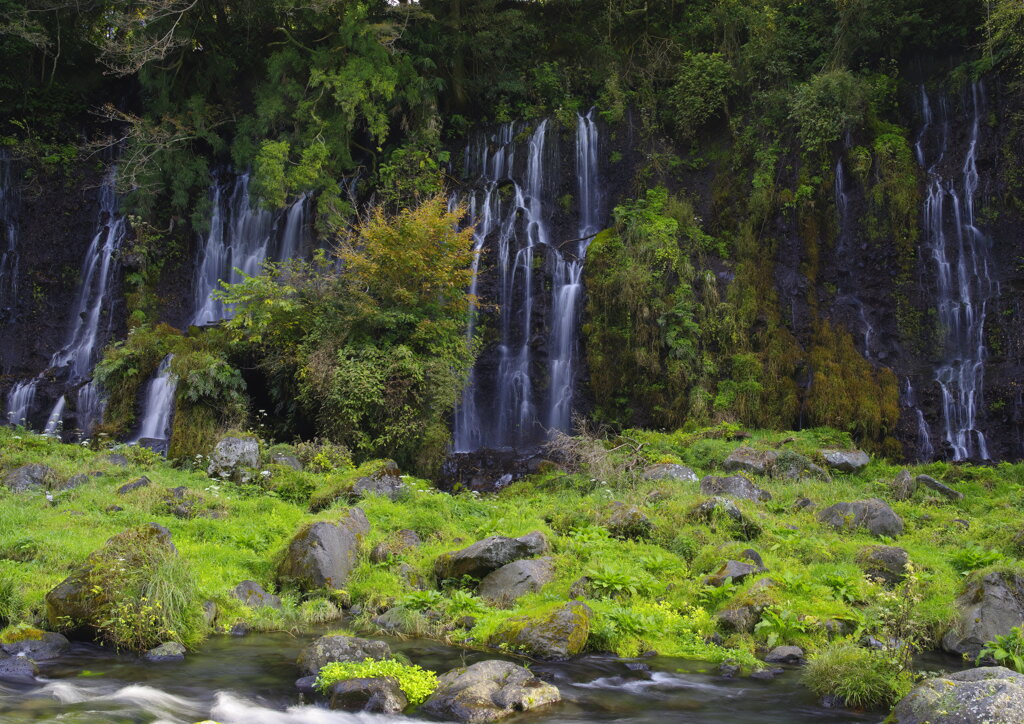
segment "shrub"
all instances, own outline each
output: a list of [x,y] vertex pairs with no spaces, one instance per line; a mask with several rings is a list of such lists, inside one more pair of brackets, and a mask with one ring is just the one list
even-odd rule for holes
[[812,154],[820,153],[858,123],[863,122],[870,98],[870,92],[863,80],[843,69],[818,74],[796,89],[791,105],[790,117],[797,123],[800,142],[806,152]]
[[24,606],[16,578],[9,571],[0,571],[0,625],[12,624],[21,616]]
[[803,673],[802,682],[819,696],[833,695],[842,699],[848,707],[866,709],[884,709],[891,706],[908,692],[913,684],[913,676],[883,651],[872,650],[861,648],[848,641],[831,644],[810,659]]
[[989,642],[980,650],[976,663],[981,666],[983,660],[990,658],[995,660],[998,664],[1006,666],[1018,672],[1024,673],[1024,630],[1018,626],[1010,629],[1009,633],[1005,635],[997,635],[994,640]]
[[437,687],[437,678],[435,673],[412,664],[405,664],[392,659],[380,660],[367,659],[362,662],[332,662],[323,667],[319,672],[315,686],[322,693],[326,693],[334,683],[355,678],[395,677],[411,706],[417,706],[428,698]]
[[668,93],[668,105],[676,130],[683,139],[690,139],[703,125],[723,111],[733,84],[732,69],[722,55],[688,51],[683,56],[676,70],[676,81]]

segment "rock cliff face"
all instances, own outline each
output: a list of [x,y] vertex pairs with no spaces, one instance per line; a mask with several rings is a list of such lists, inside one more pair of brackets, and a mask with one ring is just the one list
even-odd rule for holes
[[[887,135],[851,136],[834,149],[830,167],[809,170],[798,156],[782,154],[776,166],[777,201],[759,229],[760,264],[769,275],[776,312],[798,347],[792,375],[802,401],[794,427],[806,422],[807,398],[819,378],[810,354],[821,322],[849,331],[857,352],[876,368],[891,368],[899,387],[900,416],[893,433],[909,459],[1020,459],[1024,452],[1024,249],[1017,168],[1024,151],[1018,120],[1021,101],[1005,92],[999,78],[953,90],[940,81],[906,82],[900,97],[900,126]],[[571,411],[589,412],[593,403],[580,324],[585,323],[586,292],[576,278],[591,230],[610,226],[613,207],[659,182],[688,197],[709,234],[725,233],[736,210],[752,193],[750,176],[720,160],[731,142],[725,128],[709,129],[695,146],[709,159],[654,172],[659,159],[686,151],[641,136],[636,117],[611,125],[583,114],[577,128],[551,121],[485,129],[470,134],[461,165],[465,184],[456,191],[482,227],[476,289],[481,309],[475,330],[485,342],[467,395],[453,422],[456,449],[530,448],[555,428],[567,428]],[[67,332],[84,254],[97,223],[99,174],[26,180],[9,163],[2,214],[9,233],[0,289],[16,289],[0,313],[0,398],[6,399],[15,382],[35,377],[49,367]],[[163,269],[155,288],[163,320],[180,327],[190,320],[203,245],[196,234]],[[101,335],[107,340],[125,335],[126,300],[122,277],[135,261],[126,252],[117,268],[112,303],[104,313]],[[39,430],[63,388],[46,373],[40,379],[30,421]],[[702,260],[725,295],[736,271],[736,260],[709,255]],[[581,157],[581,137],[594,145],[592,168]],[[17,268],[12,271],[9,239],[16,239]]]

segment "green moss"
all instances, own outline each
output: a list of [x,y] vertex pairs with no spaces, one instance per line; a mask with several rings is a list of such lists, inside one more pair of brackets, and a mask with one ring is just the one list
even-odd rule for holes
[[326,694],[332,685],[338,682],[356,678],[392,677],[396,678],[411,707],[417,706],[427,699],[437,687],[437,678],[435,673],[412,664],[407,664],[391,659],[379,660],[367,659],[362,662],[330,662],[320,670],[315,685],[320,692]]

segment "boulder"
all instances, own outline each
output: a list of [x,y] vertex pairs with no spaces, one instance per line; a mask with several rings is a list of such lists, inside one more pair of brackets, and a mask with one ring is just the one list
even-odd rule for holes
[[184,486],[179,486],[165,491],[162,501],[163,508],[166,512],[180,519],[192,519],[198,515],[205,500],[202,494],[188,489]]
[[270,463],[290,468],[296,471],[302,471],[303,469],[302,463],[295,456],[285,454],[280,452],[276,452],[271,456]]
[[478,592],[481,597],[493,605],[507,606],[525,594],[538,591],[545,584],[554,579],[554,560],[550,556],[534,559],[524,559],[507,564],[485,576],[480,583]]
[[897,501],[902,501],[909,500],[913,495],[917,486],[917,482],[908,469],[904,469],[899,472],[895,478],[889,485],[890,493],[893,499]]
[[863,527],[876,536],[888,536],[892,537],[902,534],[904,527],[902,519],[882,500],[875,498],[857,501],[837,503],[821,511],[818,516],[820,521],[839,530]]
[[737,533],[742,537],[748,539],[755,537],[760,533],[760,528],[755,522],[746,517],[734,502],[721,496],[716,496],[707,499],[698,504],[690,513],[690,518],[698,522],[713,523],[717,520],[723,520],[736,529]]
[[717,619],[725,630],[738,633],[751,633],[758,622],[760,615],[756,609],[752,606],[740,606],[735,608],[725,609],[718,612]]
[[16,493],[50,488],[58,478],[55,471],[47,466],[40,464],[29,464],[12,469],[4,476],[3,483],[9,490]]
[[283,585],[295,586],[304,592],[322,588],[338,589],[343,587],[356,563],[363,538],[369,533],[369,523],[361,508],[351,508],[344,512],[336,523],[321,521],[306,526],[293,537],[278,570],[278,580]]
[[654,526],[644,512],[638,507],[634,505],[627,505],[617,501],[612,506],[607,520],[606,527],[613,537],[627,540],[631,539],[642,540],[648,538]]
[[108,601],[107,594],[126,570],[154,567],[164,555],[177,553],[167,529],[154,522],[122,532],[110,538],[102,548],[89,555],[84,564],[48,593],[45,598],[47,619],[53,628],[88,628],[93,626]]
[[964,494],[951,488],[929,476],[924,474],[920,474],[915,479],[917,483],[933,490],[953,501],[959,501],[964,498]]
[[362,497],[370,494],[379,495],[394,500],[406,492],[408,488],[401,479],[398,465],[392,461],[386,461],[381,468],[369,476],[359,478],[354,484],[352,489],[354,494]]
[[305,676],[316,676],[322,667],[332,662],[361,662],[367,659],[382,660],[391,658],[391,650],[386,642],[342,635],[324,635],[304,648],[297,659],[297,665]]
[[35,663],[32,659],[22,656],[14,656],[4,653],[0,653],[0,681],[5,681],[19,683],[31,683],[35,682],[35,677],[38,673],[38,669]]
[[113,453],[106,455],[104,459],[111,465],[119,467],[126,467],[130,464],[128,459],[125,455],[118,453]]
[[728,496],[756,501],[769,501],[773,498],[770,493],[760,488],[743,476],[737,475],[726,477],[709,476],[704,477],[700,483],[700,492],[706,495],[717,496]]
[[698,476],[691,468],[676,464],[664,463],[650,466],[645,469],[643,473],[643,478],[650,481],[663,480],[672,480],[686,482],[698,482]]
[[866,467],[870,462],[870,458],[868,454],[860,450],[855,450],[849,451],[828,449],[819,451],[829,468],[842,472],[853,473],[858,472]]
[[731,560],[727,560],[715,573],[705,577],[704,584],[720,588],[729,578],[734,583],[738,583],[749,576],[759,573],[766,569],[762,566]]
[[803,455],[790,450],[786,450],[779,453],[770,471],[773,478],[793,480],[811,479],[826,480],[830,479],[828,472]]
[[1024,675],[1003,667],[980,667],[957,672],[926,680],[917,686],[900,701],[886,720],[887,724],[978,724],[986,722],[994,724],[1024,724]]
[[481,540],[461,550],[443,554],[435,560],[435,573],[438,581],[461,577],[465,575],[480,579],[493,571],[513,561],[548,553],[549,547],[546,539],[541,532],[534,532],[518,538],[510,538],[502,536],[492,536]]
[[89,482],[92,476],[85,473],[78,473],[70,477],[65,481],[54,486],[55,489],[64,490],[70,490],[81,486]]
[[875,545],[862,548],[857,555],[857,560],[868,576],[882,580],[888,585],[896,585],[904,579],[906,574],[906,567],[909,562],[909,556],[905,549],[894,546]]
[[722,466],[725,471],[730,472],[742,471],[756,475],[768,475],[779,455],[778,451],[770,450],[759,451],[749,447],[741,447],[734,450],[724,461]]
[[29,629],[20,633],[18,640],[0,644],[0,650],[11,656],[23,656],[36,661],[42,661],[57,658],[68,652],[70,648],[70,642],[62,634]]
[[775,646],[764,659],[765,663],[770,663],[794,665],[802,665],[805,661],[804,653],[802,649],[796,646]]
[[259,466],[259,449],[258,442],[255,438],[225,437],[217,443],[210,457],[207,473],[211,478],[228,479],[238,483],[249,483],[254,477],[253,470]]
[[389,714],[401,713],[408,705],[408,700],[401,689],[397,678],[390,677],[356,678],[336,682],[328,690],[331,708],[349,711],[362,711]]
[[573,600],[543,616],[531,617],[517,617],[503,622],[489,640],[489,645],[497,647],[503,644],[516,651],[520,651],[537,658],[549,660],[565,660],[582,652],[589,636],[592,611],[583,602]]
[[421,711],[438,718],[474,724],[495,721],[513,714],[560,701],[561,697],[557,688],[538,679],[528,669],[506,661],[488,660],[447,672],[438,679],[438,687],[421,707]]
[[179,643],[175,642],[166,642],[146,652],[142,657],[144,661],[151,663],[160,663],[179,662],[184,660],[186,651],[185,647]]
[[1009,634],[1011,628],[1024,625],[1024,577],[1007,573],[991,572],[983,577],[974,579],[968,582],[963,593],[956,601],[960,610],[960,618],[942,640],[942,646],[946,651],[972,659],[977,657],[982,647],[997,636]]
[[282,610],[282,605],[280,597],[269,593],[256,582],[251,580],[244,580],[231,590],[230,595],[234,598],[239,600],[247,606],[253,608],[257,608],[266,606],[278,610]]
[[116,491],[118,495],[125,495],[135,490],[147,487],[152,483],[146,476],[142,476],[137,479],[121,486]]
[[383,563],[421,545],[422,541],[420,537],[414,530],[402,529],[374,547],[369,556],[371,561],[375,563]]

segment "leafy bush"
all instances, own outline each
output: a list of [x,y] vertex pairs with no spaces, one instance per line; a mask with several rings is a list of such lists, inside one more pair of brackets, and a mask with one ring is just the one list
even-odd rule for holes
[[24,606],[17,580],[9,571],[0,570],[0,627],[12,624],[19,619],[22,614]]
[[326,693],[334,683],[355,678],[393,677],[397,679],[402,690],[411,706],[417,706],[427,699],[437,687],[437,678],[435,673],[412,664],[405,664],[393,659],[380,660],[367,659],[362,662],[332,662],[321,668],[314,686],[322,693]]
[[762,614],[761,620],[754,627],[755,633],[765,641],[766,647],[772,648],[778,644],[792,643],[796,637],[807,630],[807,624],[799,619],[796,613],[788,609],[780,609],[772,607],[765,610]]
[[599,596],[612,598],[629,595],[646,595],[650,592],[653,582],[645,572],[633,573],[614,568],[606,564],[602,564],[591,568],[586,571],[586,575],[590,580],[590,589]]
[[667,96],[671,120],[682,139],[688,140],[710,120],[724,111],[733,80],[732,68],[721,54],[688,51],[683,55],[676,70],[675,81]]
[[975,663],[981,665],[984,660],[991,658],[998,664],[1006,666],[1018,672],[1024,673],[1024,631],[1021,626],[1011,627],[1009,634],[1003,635],[996,635],[993,641],[987,642],[980,651]]
[[868,106],[869,91],[862,79],[843,69],[820,73],[796,88],[791,105],[790,116],[798,124],[798,135],[803,149],[810,154],[820,153],[863,120]]
[[954,568],[962,574],[967,575],[972,571],[992,565],[1000,561],[1004,558],[1003,554],[994,549],[987,549],[976,543],[970,543],[956,550],[951,556],[950,561]]
[[819,696],[833,695],[842,699],[848,707],[867,709],[886,709],[904,696],[913,685],[913,675],[883,651],[860,648],[848,640],[831,644],[817,654],[811,656],[802,676],[802,682]]

